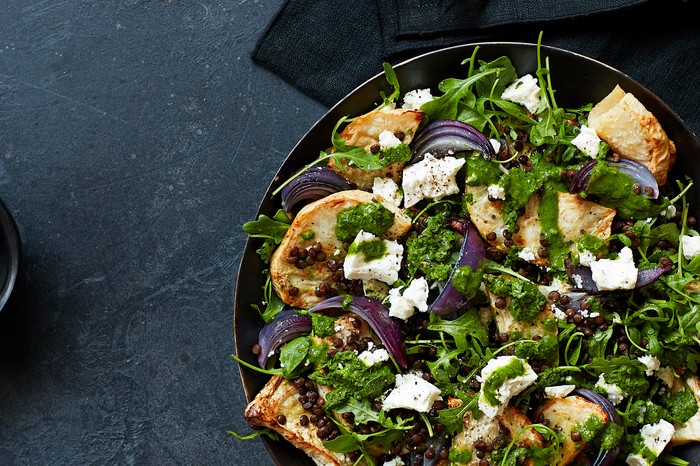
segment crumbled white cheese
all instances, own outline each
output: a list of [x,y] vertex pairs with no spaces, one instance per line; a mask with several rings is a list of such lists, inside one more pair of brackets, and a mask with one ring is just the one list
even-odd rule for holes
[[382,466],[405,466],[405,464],[401,458],[402,457],[397,456],[388,461],[385,461]]
[[544,391],[546,398],[564,398],[576,389],[576,385],[571,385],[567,384],[565,385],[561,385],[545,387]]
[[412,374],[405,374],[407,375],[396,374],[396,380],[394,389],[388,394],[382,405],[384,410],[398,409],[400,408],[411,409],[420,412],[428,412],[432,407],[434,402],[440,398],[441,391],[436,387],[419,376]]
[[[485,416],[489,419],[501,414],[513,396],[515,396],[536,381],[537,375],[526,361],[515,356],[500,356],[490,360],[482,370],[477,379],[483,385],[478,400],[478,406]],[[492,406],[484,394],[483,387],[494,373],[499,370],[510,364],[515,360],[519,361],[524,370],[524,374],[506,380],[497,388],[495,397],[501,403],[496,406]]]
[[372,190],[373,194],[379,195],[385,200],[393,205],[399,206],[402,200],[402,194],[396,182],[390,178],[386,178],[374,177]]
[[585,251],[585,250],[581,252],[580,251],[578,256],[580,265],[588,267],[590,267],[592,263],[596,261],[596,256],[592,253],[589,251]]
[[674,425],[665,420],[661,419],[657,424],[648,424],[643,426],[640,432],[641,437],[644,445],[655,458],[650,458],[651,462],[640,455],[635,453],[630,454],[626,459],[627,465],[643,465],[645,466],[653,464],[655,459],[659,456],[670,441],[675,431]]
[[572,278],[575,283],[575,286],[580,289],[584,288],[583,287],[583,278],[578,274],[572,274],[571,278]]
[[668,388],[672,387],[674,383],[675,377],[673,369],[669,365],[664,367],[660,367],[656,372],[656,377],[662,381]]
[[598,154],[601,140],[598,136],[595,130],[583,124],[580,128],[580,133],[570,142],[576,147],[591,158],[595,158]]
[[[344,270],[345,278],[352,280],[358,279],[365,280],[375,279],[391,285],[398,279],[398,274],[401,267],[401,263],[403,252],[403,246],[395,241],[391,240],[382,240],[367,232],[361,230],[358,234],[348,250],[344,265]],[[363,254],[355,251],[359,244],[366,241],[383,241],[387,250],[384,255],[376,259],[366,260]]]
[[596,284],[599,291],[623,289],[633,289],[636,284],[638,271],[634,263],[632,250],[628,247],[624,247],[619,253],[618,258],[614,260],[608,259],[601,259],[593,262],[590,266],[593,280]]
[[677,210],[675,206],[673,205],[669,205],[665,210],[661,212],[661,215],[668,219],[675,217]]
[[430,89],[417,89],[409,91],[404,95],[402,108],[407,109],[411,109],[418,110],[424,104],[433,100],[433,97],[431,93]]
[[499,140],[495,139],[489,139],[490,142],[496,154],[499,154],[501,149],[501,143]]
[[396,137],[392,131],[386,130],[379,134],[378,138],[380,147],[383,150],[398,146],[402,143],[401,140]]
[[491,185],[487,187],[488,194],[489,196],[494,199],[499,200],[505,200],[506,196],[506,194],[505,190],[502,186],[496,185]]
[[390,316],[406,320],[414,314],[416,308],[422,312],[426,312],[428,307],[427,302],[429,294],[429,288],[427,280],[423,277],[421,277],[413,280],[407,288],[401,293],[402,287],[398,288],[394,288],[389,291],[389,301],[390,305],[389,312]]
[[526,74],[509,85],[503,92],[501,96],[504,100],[510,101],[524,106],[533,114],[537,112],[541,104],[541,91],[536,78],[529,74]]
[[700,236],[695,236],[683,235],[681,238],[683,256],[688,260],[692,260],[695,256],[700,255]]
[[616,385],[607,383],[604,378],[604,374],[601,373],[598,380],[595,385],[595,388],[597,388],[604,392],[608,399],[613,405],[617,405],[623,400],[626,395],[627,394]]
[[658,358],[654,356],[645,354],[645,355],[639,357],[638,360],[646,365],[647,369],[645,372],[647,376],[653,375],[660,367],[660,362]]
[[526,261],[534,261],[536,257],[534,253],[529,247],[526,247],[517,253],[518,257]]
[[404,169],[402,185],[404,193],[404,207],[409,208],[424,199],[438,200],[445,196],[458,193],[459,189],[456,183],[456,174],[465,163],[465,159],[446,156],[438,160],[428,152],[421,161]]
[[358,358],[368,366],[373,366],[374,364],[389,360],[389,355],[386,349],[381,348],[379,349],[375,349],[374,351],[366,350],[359,354]]
[[563,310],[559,307],[555,305],[551,305],[551,308],[553,312],[556,319],[560,321],[566,321],[567,317],[564,310]]

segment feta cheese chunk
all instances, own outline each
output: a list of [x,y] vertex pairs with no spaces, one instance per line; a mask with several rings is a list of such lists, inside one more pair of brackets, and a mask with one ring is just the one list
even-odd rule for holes
[[428,307],[427,302],[429,294],[429,288],[427,280],[423,277],[413,280],[407,288],[401,293],[402,288],[394,288],[389,291],[389,301],[390,305],[389,312],[390,316],[406,320],[414,314],[416,308],[422,312],[427,311]]
[[660,367],[660,362],[658,358],[654,356],[645,354],[645,355],[639,357],[638,360],[647,366],[647,370],[645,372],[646,375],[649,376],[653,375]]
[[525,106],[533,114],[537,112],[541,104],[541,91],[537,79],[530,74],[526,74],[509,85],[503,92],[501,97],[505,100]]
[[407,92],[404,96],[402,108],[407,109],[411,109],[415,110],[419,109],[424,104],[433,100],[433,97],[431,93],[430,89],[418,89]]
[[638,271],[633,261],[632,250],[628,247],[624,247],[620,252],[618,258],[614,260],[608,259],[602,259],[592,262],[590,266],[592,273],[592,278],[600,291],[623,289],[633,289],[636,284]]
[[372,190],[373,194],[379,195],[385,200],[398,207],[402,200],[402,194],[396,182],[389,178],[374,177]]
[[405,464],[401,458],[402,457],[397,456],[388,461],[385,461],[382,466],[405,466]]
[[398,146],[402,143],[391,131],[385,130],[379,134],[378,138],[380,147],[383,150]]
[[673,369],[669,366],[665,366],[658,369],[656,373],[656,377],[664,383],[668,388],[672,387],[674,383],[675,377]]
[[576,386],[577,385],[568,384],[562,385],[545,387],[544,391],[547,398],[561,398],[565,397],[575,390]]
[[[511,399],[537,380],[537,375],[526,361],[515,356],[500,356],[489,360],[477,378],[482,385],[478,400],[478,406],[488,420],[501,414]],[[492,397],[495,398],[496,404],[493,403]]]
[[594,129],[590,128],[583,124],[580,128],[580,133],[570,142],[582,152],[592,158],[595,158],[598,154],[601,140],[598,136]]
[[359,354],[358,358],[368,366],[372,366],[378,363],[389,360],[389,355],[386,349],[381,348],[379,349],[375,349],[374,351],[366,350]]
[[487,187],[488,195],[494,199],[499,200],[505,200],[506,196],[505,189],[502,187],[498,185],[491,185]]
[[425,154],[423,160],[404,169],[402,185],[404,193],[404,207],[409,208],[423,199],[437,200],[449,195],[459,193],[459,188],[456,183],[456,174],[465,163],[465,159],[447,156],[439,160],[430,154]]
[[499,140],[491,138],[489,140],[496,154],[499,154],[501,149],[502,144],[501,143]]
[[432,407],[434,402],[440,398],[441,391],[436,387],[419,376],[412,374],[400,375],[402,374],[396,374],[395,388],[388,394],[382,405],[383,409],[387,410],[403,408],[414,410],[418,412],[428,412]]
[[529,247],[525,247],[525,248],[518,252],[518,257],[526,261],[534,261],[536,258],[534,253]]
[[653,464],[655,459],[659,456],[670,441],[675,431],[674,426],[662,418],[657,424],[648,424],[643,426],[640,433],[644,445],[654,457],[651,462],[646,458],[639,454],[635,453],[630,454],[626,459],[627,465],[643,465],[645,466]]
[[700,254],[700,236],[695,236],[683,235],[681,238],[683,256],[688,260],[692,260],[696,256]]
[[578,256],[580,265],[588,267],[590,267],[592,263],[596,261],[596,256],[592,253],[589,251],[585,251],[585,250],[581,252],[580,251]]
[[[403,246],[395,241],[391,240],[383,240],[376,237],[373,234],[360,230],[352,244],[350,246],[344,264],[344,270],[345,278],[352,280],[358,279],[365,280],[378,280],[390,285],[396,282],[401,265],[401,261],[403,253]],[[384,249],[383,253],[378,257],[369,256],[362,251],[372,243],[384,243],[379,245],[380,250]]]
[[595,385],[595,387],[604,392],[608,399],[613,405],[617,405],[623,400],[626,395],[626,393],[620,389],[617,385],[613,384],[608,384],[604,378],[604,374],[601,373],[598,380]]

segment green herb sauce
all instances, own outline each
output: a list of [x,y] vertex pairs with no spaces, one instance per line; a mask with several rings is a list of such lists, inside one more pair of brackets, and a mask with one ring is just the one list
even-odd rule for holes
[[367,262],[382,258],[386,254],[387,248],[386,243],[382,240],[376,237],[375,239],[362,241],[358,243],[352,243],[347,254],[351,255],[355,254],[362,255],[364,261]]
[[581,434],[581,440],[587,443],[592,441],[598,434],[606,425],[606,423],[593,413],[584,423],[578,424],[574,427],[573,432],[577,432]]
[[538,213],[541,225],[541,235],[550,242],[546,248],[551,266],[557,269],[563,269],[565,261],[568,255],[570,242],[565,242],[558,226],[559,209],[557,189],[551,184],[547,184],[541,197],[538,209]]
[[559,342],[556,335],[546,334],[539,340],[525,340],[517,342],[515,352],[516,356],[523,359],[528,359],[532,358],[541,359],[555,365],[559,359]]
[[466,179],[465,181],[468,186],[486,186],[498,183],[501,178],[505,175],[499,168],[499,164],[486,159],[480,155],[466,157]]
[[472,452],[468,450],[464,450],[453,448],[449,449],[449,459],[451,463],[469,463],[473,457]]
[[335,333],[335,326],[336,318],[317,313],[308,313],[311,318],[312,326],[312,331],[314,335],[321,338],[327,336],[331,335]]
[[484,396],[488,403],[492,406],[498,406],[500,402],[497,397],[498,389],[502,386],[505,381],[521,376],[525,374],[525,368],[519,359],[512,359],[508,364],[493,371],[486,379],[483,383],[481,388]]
[[408,145],[403,143],[396,146],[384,149],[379,156],[380,164],[385,167],[392,164],[400,162],[405,162],[411,159],[412,155],[411,151]]
[[632,364],[622,365],[613,371],[607,372],[604,375],[606,383],[616,385],[624,392],[631,396],[639,395],[647,391],[650,383],[646,380],[645,373],[646,368],[640,363],[638,364]]
[[359,400],[366,399],[372,400],[382,395],[386,389],[394,382],[395,378],[390,367],[387,363],[380,363],[368,366],[363,362],[351,351],[342,351],[333,356],[322,368],[309,375],[310,380],[322,385],[331,386],[335,389],[326,396],[326,409],[333,409],[347,401],[351,396]]
[[407,241],[407,263],[410,273],[414,275],[417,270],[421,270],[428,280],[446,281],[453,268],[456,259],[455,255],[462,237],[445,225],[447,213],[436,215],[427,219],[425,229],[417,236]]
[[628,175],[619,171],[606,162],[601,161],[592,169],[588,185],[585,191],[587,195],[593,195],[598,197],[598,202],[603,205],[617,210],[618,214],[623,218],[640,219],[657,216],[665,207],[656,205],[653,201],[642,194],[635,194],[634,189],[635,181]]
[[674,421],[680,424],[684,424],[693,416],[698,412],[698,404],[693,392],[687,388],[685,390],[677,392],[668,398],[664,403],[668,411],[670,420]]
[[344,241],[353,241],[361,229],[376,236],[380,236],[390,229],[394,221],[394,214],[384,206],[377,202],[368,202],[343,210],[338,213],[335,233],[339,240]]
[[601,435],[600,434],[600,439],[601,443],[600,448],[602,450],[610,450],[619,444],[625,432],[624,428],[620,425],[614,422],[608,422]]
[[456,269],[452,277],[451,283],[458,292],[470,298],[474,297],[479,290],[482,278],[483,278],[483,268],[474,270],[469,266],[463,266]]
[[528,280],[524,280],[512,278],[507,278],[496,276],[486,278],[486,283],[491,294],[500,297],[510,297],[509,311],[516,320],[522,322],[530,322],[540,312],[541,312],[547,301],[546,297],[541,293],[536,285]]

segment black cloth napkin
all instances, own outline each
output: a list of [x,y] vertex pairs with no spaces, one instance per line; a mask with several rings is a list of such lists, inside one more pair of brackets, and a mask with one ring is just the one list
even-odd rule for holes
[[700,30],[697,0],[589,0],[585,2],[552,0],[364,0],[337,2],[326,0],[288,0],[282,6],[258,42],[252,56],[255,63],[270,70],[295,87],[329,107],[360,84],[381,71],[383,62],[396,63],[417,54],[451,45],[489,40],[535,42],[541,30],[544,44],[564,48],[595,58],[623,71],[654,91],[681,115],[696,133],[700,132]]

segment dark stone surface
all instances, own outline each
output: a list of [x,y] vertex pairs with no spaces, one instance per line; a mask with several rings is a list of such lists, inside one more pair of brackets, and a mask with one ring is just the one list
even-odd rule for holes
[[117,2],[4,0],[0,17],[0,195],[17,220],[23,241],[24,270],[9,306],[0,315],[0,465],[48,464],[271,464],[259,440],[242,442],[226,433],[230,429],[246,434],[252,432],[241,417],[245,403],[236,365],[229,357],[233,350],[232,302],[237,269],[245,239],[239,227],[253,216],[266,186],[283,157],[326,109],[251,62],[249,51],[281,2],[260,0],[208,1],[121,0]]

